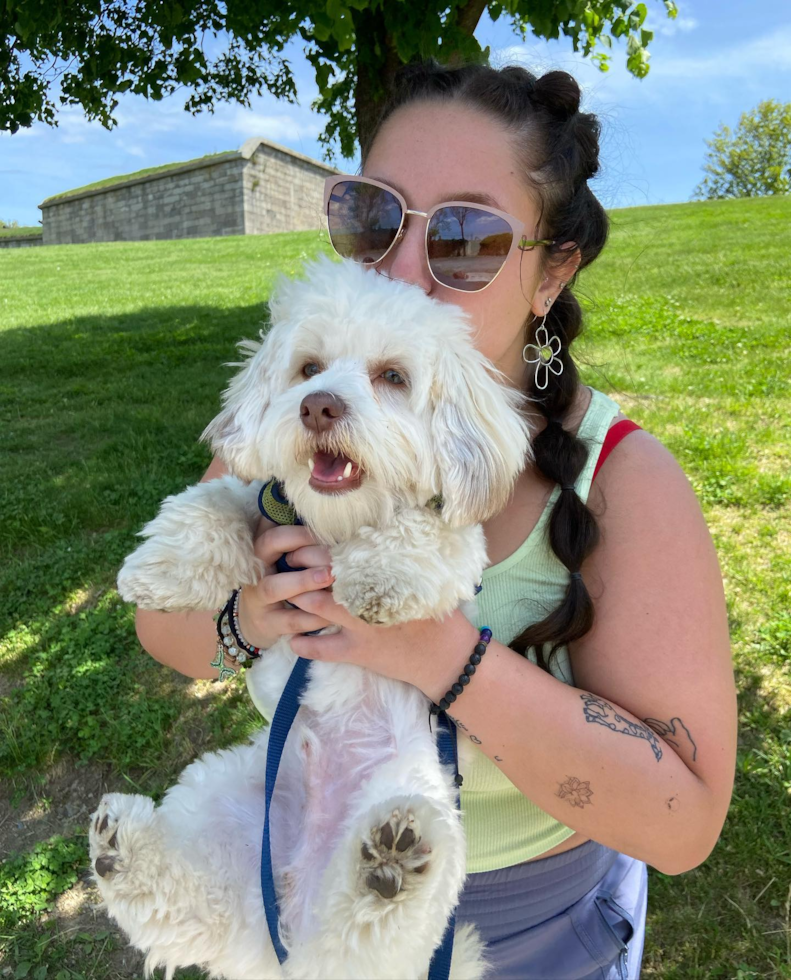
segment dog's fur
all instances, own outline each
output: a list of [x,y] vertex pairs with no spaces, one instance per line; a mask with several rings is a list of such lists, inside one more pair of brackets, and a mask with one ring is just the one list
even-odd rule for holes
[[[504,506],[530,451],[522,397],[473,346],[469,321],[463,311],[354,263],[314,262],[303,281],[280,280],[271,304],[272,326],[261,342],[243,342],[247,358],[224,396],[223,410],[203,433],[232,474],[169,497],[141,533],[148,539],[127,559],[118,577],[120,594],[145,609],[218,609],[233,588],[257,582],[263,569],[252,548],[260,483],[275,475],[306,524],[331,549],[335,599],[366,622],[388,624],[433,617],[439,620],[459,606],[472,617],[475,588],[487,559],[481,522]],[[281,969],[266,928],[259,883],[267,729],[246,744],[204,756],[188,766],[157,808],[143,795],[107,794],[90,822],[90,846],[96,881],[110,912],[136,946],[147,952],[146,974],[161,964],[169,980],[177,967],[197,963],[217,978],[422,978],[465,881],[464,841],[451,772],[440,766],[428,719],[428,700],[415,688],[348,664],[313,662],[300,710],[286,744],[272,806],[272,849],[283,939],[290,956]],[[296,658],[285,636],[245,673],[251,697],[270,719]],[[318,448],[358,461],[364,477],[358,489],[325,494],[310,487],[308,460]],[[347,412],[320,435],[304,426],[299,413],[305,397],[321,390],[342,398]],[[472,980],[485,974],[483,951],[474,929],[457,929],[451,977]],[[387,368],[396,368],[406,384],[380,377]],[[425,506],[439,492],[444,500],[440,512]],[[301,369],[313,361],[322,371],[307,378]]]

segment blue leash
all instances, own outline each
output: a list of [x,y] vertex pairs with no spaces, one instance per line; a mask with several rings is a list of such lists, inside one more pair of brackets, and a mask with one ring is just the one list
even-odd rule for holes
[[[299,708],[299,703],[307,683],[307,670],[310,660],[298,658],[278,704],[270,729],[265,778],[265,815],[262,844],[261,871],[261,888],[266,919],[272,943],[281,965],[286,961],[288,954],[280,939],[279,926],[280,910],[273,879],[270,832],[270,807],[282,755],[288,734]],[[454,766],[456,784],[460,786],[456,748],[456,728],[444,712],[437,715],[438,727],[437,741],[441,764]],[[451,916],[440,946],[435,951],[429,969],[428,980],[448,980],[452,955],[455,920],[455,910]]]
[[[310,661],[304,658],[298,658],[279,701],[270,729],[265,777],[265,816],[262,843],[261,872],[261,888],[265,913],[271,940],[281,966],[289,955],[280,938],[279,927],[280,909],[274,885],[270,833],[270,807],[284,747],[307,683],[307,673]],[[261,488],[258,498],[259,511],[266,517],[278,524],[303,524],[289,503],[280,484],[273,480]],[[437,743],[441,765],[453,765],[457,788],[461,785],[456,747],[456,727],[444,711],[437,715],[438,726]],[[449,980],[455,924],[455,910],[451,915],[441,943],[434,952],[429,969],[428,980]],[[283,554],[276,563],[277,572],[302,570],[290,567]],[[315,635],[323,632],[323,628],[301,635]],[[476,595],[482,587],[476,586]],[[285,603],[295,609],[292,603]]]

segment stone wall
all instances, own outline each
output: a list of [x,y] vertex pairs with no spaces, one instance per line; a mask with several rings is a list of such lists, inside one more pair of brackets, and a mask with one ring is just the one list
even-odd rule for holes
[[0,248],[12,248],[38,246],[43,245],[43,240],[42,235],[33,235],[7,236],[0,236]]
[[245,161],[236,153],[217,162],[195,163],[138,178],[125,182],[46,201],[42,205],[44,245],[110,241],[124,241],[206,237],[244,233],[242,178]]
[[323,188],[326,177],[337,172],[336,169],[302,155],[257,139],[244,145],[255,144],[244,172],[244,193],[245,233],[253,234],[303,230],[320,230],[322,226]]
[[320,230],[324,179],[335,169],[261,138],[252,138],[237,151],[218,158],[193,161],[177,167],[110,185],[47,200],[41,203],[44,245],[57,244],[208,237],[313,229]]

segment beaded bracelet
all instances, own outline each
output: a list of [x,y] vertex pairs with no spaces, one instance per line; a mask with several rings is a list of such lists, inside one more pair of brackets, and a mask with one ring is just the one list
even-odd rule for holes
[[488,644],[493,636],[490,627],[483,627],[480,631],[479,641],[476,645],[473,652],[458,679],[445,694],[438,704],[431,703],[429,710],[431,714],[438,714],[442,711],[446,711],[462,692],[470,680],[487,649]]
[[232,590],[228,600],[223,608],[219,610],[215,618],[218,639],[216,649],[217,655],[210,665],[218,667],[221,680],[236,673],[235,668],[225,665],[226,655],[238,664],[246,666],[248,661],[258,659],[263,651],[259,648],[247,642],[242,635],[238,619],[238,612],[240,589]]

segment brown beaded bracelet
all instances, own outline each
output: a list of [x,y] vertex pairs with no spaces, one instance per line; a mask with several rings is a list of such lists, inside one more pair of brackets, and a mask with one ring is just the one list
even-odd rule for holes
[[445,694],[438,704],[432,703],[429,709],[430,713],[436,715],[443,711],[447,711],[450,706],[464,691],[487,649],[488,644],[493,636],[490,627],[483,627],[480,631],[479,641],[476,645],[473,652],[458,679]]

